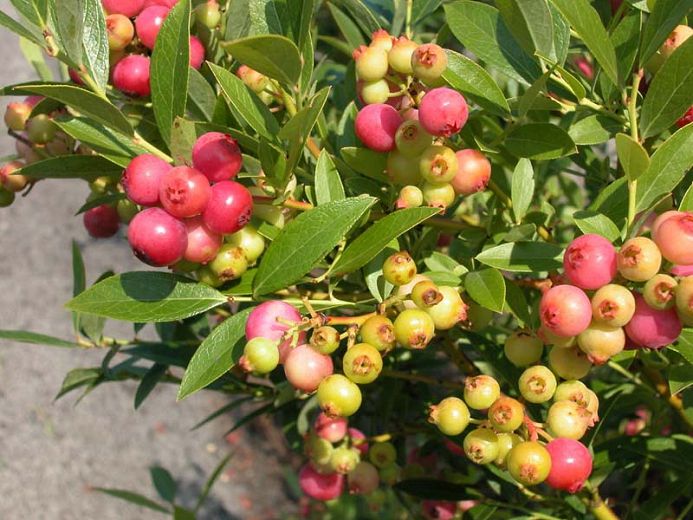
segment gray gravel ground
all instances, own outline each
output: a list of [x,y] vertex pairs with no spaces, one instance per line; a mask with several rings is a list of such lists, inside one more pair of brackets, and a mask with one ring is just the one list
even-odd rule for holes
[[[99,365],[102,352],[66,350],[40,346],[14,344],[0,341],[0,502],[0,519],[91,519],[110,520],[164,518],[160,514],[144,510],[89,490],[90,485],[138,490],[151,497],[157,497],[149,481],[149,466],[159,464],[169,469],[177,480],[182,504],[190,506],[209,473],[227,452],[234,448],[236,455],[215,489],[203,518],[273,518],[287,511],[276,507],[286,503],[279,460],[258,455],[257,440],[252,445],[243,434],[225,442],[222,436],[231,423],[228,418],[191,433],[189,427],[225,402],[220,396],[202,392],[178,404],[175,400],[175,387],[158,387],[138,411],[133,411],[134,383],[101,386],[75,407],[75,394],[53,401],[65,374],[73,368]],[[90,283],[107,268],[122,271],[142,268],[132,256],[123,237],[104,241],[90,240],[74,213],[84,201],[88,190],[82,182],[48,181],[39,183],[27,198],[19,199],[10,208],[0,210],[0,329],[28,329],[69,339],[71,332],[70,316],[62,307],[72,294],[70,240],[75,237],[83,251]],[[14,36],[0,28],[1,63],[0,85],[33,79],[33,73],[24,62]],[[13,152],[13,141],[2,132],[0,136],[0,157]],[[127,324],[110,324],[106,331],[114,335],[131,330]],[[8,0],[0,0],[0,9],[10,13]],[[8,98],[0,99],[1,114]],[[272,506],[275,512],[262,508]]]

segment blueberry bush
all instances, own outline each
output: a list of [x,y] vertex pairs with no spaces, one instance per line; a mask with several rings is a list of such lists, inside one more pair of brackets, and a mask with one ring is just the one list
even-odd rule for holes
[[[11,0],[17,13],[0,13],[0,25],[17,34],[39,80],[4,87],[1,94],[15,97],[4,118],[18,151],[0,168],[0,205],[29,204],[33,183],[78,178],[88,182],[92,192],[79,210],[89,236],[126,241],[144,265],[140,272],[104,273],[89,287],[79,248],[73,245],[74,298],[67,303],[76,334],[67,340],[15,329],[0,331],[0,339],[93,351],[94,365],[69,372],[59,393],[87,393],[104,383],[137,380],[136,407],[161,383],[175,386],[179,400],[201,390],[228,395],[228,404],[201,424],[251,404],[249,415],[237,415],[236,429],[261,415],[269,415],[304,461],[292,481],[304,496],[301,514],[308,518],[689,519],[692,511],[693,339],[693,40],[688,22],[692,0],[224,0],[25,0]],[[170,492],[150,500],[147,490],[103,492],[179,518],[194,518],[197,512],[174,506]],[[107,319],[133,322],[132,334],[124,339],[103,336]]]

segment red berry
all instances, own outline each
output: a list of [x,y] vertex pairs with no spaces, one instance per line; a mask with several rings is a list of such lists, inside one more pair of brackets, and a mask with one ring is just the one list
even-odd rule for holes
[[128,231],[128,240],[136,256],[142,261],[150,265],[158,267],[173,265],[182,259],[187,247],[187,234],[185,226],[180,220],[170,215],[161,208],[148,208],[136,215],[130,223]]
[[102,0],[102,4],[105,10],[109,14],[122,14],[129,18],[137,16],[143,8],[144,4],[144,0]]
[[201,217],[197,217],[186,220],[185,223],[187,234],[187,248],[184,257],[186,261],[205,264],[215,258],[222,244],[222,237],[210,231],[204,224]]
[[159,198],[164,209],[172,215],[179,218],[186,218],[201,214],[206,207],[211,195],[211,189],[208,179],[198,170],[185,166],[180,166],[171,169],[162,176],[159,188]]
[[366,147],[378,152],[387,152],[395,149],[395,138],[397,130],[402,122],[402,119],[396,109],[389,105],[385,104],[372,104],[366,106],[358,112],[355,121],[355,132],[357,136]]
[[332,443],[336,443],[342,440],[346,436],[348,423],[347,420],[341,417],[330,417],[321,412],[317,417],[313,425],[316,434],[320,437],[327,440]]
[[216,233],[227,234],[234,233],[244,227],[250,220],[253,205],[252,196],[246,187],[234,181],[221,181],[212,186],[211,195],[203,214],[204,221],[208,228]]
[[548,443],[546,447],[551,457],[551,469],[545,483],[555,489],[564,490],[570,493],[575,493],[580,490],[592,471],[592,457],[588,449],[579,441],[566,438],[557,438]]
[[168,16],[170,9],[159,5],[155,5],[144,9],[135,20],[135,24],[138,37],[141,43],[150,50],[154,48],[157,36],[166,17]]
[[681,128],[693,122],[693,106],[691,106],[681,118],[676,121],[676,123],[677,127]]
[[575,66],[580,72],[584,77],[591,81],[594,77],[594,69],[591,63],[583,56],[578,56],[574,58],[573,62]]
[[560,336],[575,336],[587,328],[590,324],[592,313],[590,300],[584,292],[577,287],[566,285],[558,285],[548,290],[542,297],[540,304],[540,316],[543,325],[553,333]]
[[206,175],[211,182],[216,182],[233,179],[241,169],[242,165],[242,157],[241,152],[236,142],[230,135],[217,132],[208,132],[199,137],[194,144],[192,154],[193,163],[194,167]]
[[134,32],[135,28],[130,20],[127,16],[120,14],[112,14],[106,17],[106,25],[108,38],[109,48],[112,51],[119,51],[125,49],[132,41],[134,37]]
[[178,2],[180,0],[144,0],[143,8],[154,6],[162,6],[166,7],[170,9],[174,7]]
[[147,96],[151,93],[150,82],[150,58],[142,55],[130,55],[121,59],[115,66],[112,73],[114,87],[119,90],[127,94],[135,96]]
[[642,295],[636,294],[635,299],[636,305],[634,314],[629,323],[625,325],[625,332],[634,344],[639,347],[654,348],[656,349],[664,347],[676,340],[680,334],[682,329],[682,324],[677,314],[675,309],[661,310],[654,309],[647,305]]
[[169,163],[153,155],[148,154],[144,154],[134,158],[124,171],[121,181],[128,198],[135,203],[144,206],[156,206],[159,202],[159,188],[162,178],[172,167]]
[[286,357],[284,363],[284,370],[286,378],[291,385],[295,388],[304,392],[310,393],[316,390],[324,378],[332,374],[334,369],[331,357],[319,353],[308,345],[304,344],[298,346],[290,351]]
[[456,175],[451,181],[452,186],[458,195],[469,195],[484,190],[488,184],[491,176],[491,165],[488,159],[480,151],[472,149],[464,149],[456,152],[458,164],[458,169]]
[[566,250],[564,256],[563,263],[566,275],[572,283],[582,289],[589,290],[597,289],[611,282],[617,272],[616,251],[612,244],[604,237],[594,234],[585,234],[573,240]]
[[316,500],[325,501],[336,499],[342,494],[344,486],[344,475],[337,473],[322,474],[315,470],[311,464],[306,464],[301,469],[299,473],[299,484],[303,492],[310,497]]
[[116,234],[118,230],[120,221],[117,211],[114,207],[105,204],[89,209],[84,213],[83,220],[85,227],[90,235],[95,238],[107,238]]
[[671,216],[665,220],[659,225],[654,239],[662,254],[666,259],[675,264],[681,264],[686,265],[693,264],[693,212],[680,212]]
[[671,267],[670,271],[672,275],[680,277],[693,276],[693,265],[675,265]]
[[194,36],[190,36],[189,44],[190,56],[190,67],[191,67],[197,70],[201,67],[205,59],[205,55],[206,51],[204,46],[200,39],[193,35]]
[[426,131],[434,136],[449,137],[459,132],[466,123],[468,116],[468,107],[465,99],[461,94],[456,91],[446,87],[431,89],[423,98],[419,107],[419,120]]
[[[245,335],[248,340],[258,337],[263,337],[273,340],[277,340],[281,339],[287,330],[291,327],[290,322],[297,324],[301,322],[301,316],[297,309],[291,305],[282,301],[277,300],[264,302],[253,309],[249,315],[245,327]],[[284,340],[279,346],[280,354],[280,364],[284,362],[290,350],[291,338],[289,337]],[[304,344],[307,335],[303,331],[298,334],[298,344]]]

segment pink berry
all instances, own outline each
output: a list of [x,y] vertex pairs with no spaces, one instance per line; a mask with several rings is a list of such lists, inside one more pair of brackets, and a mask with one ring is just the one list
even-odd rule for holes
[[560,285],[553,287],[543,294],[540,304],[540,313],[542,324],[551,332],[559,336],[576,336],[588,327],[592,316],[591,303],[584,291],[577,287],[569,285]]
[[676,121],[676,124],[678,128],[682,128],[687,125],[693,122],[693,106],[691,106],[685,113],[681,118]]
[[402,119],[396,109],[389,105],[385,104],[372,104],[366,106],[360,110],[355,119],[355,132],[357,136],[366,147],[378,152],[387,152],[395,149],[395,137],[397,130],[402,122]]
[[90,209],[84,213],[83,220],[85,227],[91,237],[98,238],[107,238],[116,234],[118,230],[120,221],[117,211],[114,207],[105,204]]
[[317,417],[313,425],[316,434],[320,437],[332,443],[336,443],[342,440],[345,436],[347,432],[348,423],[347,419],[340,417],[330,417],[324,413],[321,412]]
[[211,189],[208,179],[198,170],[185,166],[180,166],[171,169],[162,176],[159,188],[159,198],[164,209],[173,216],[180,218],[186,218],[201,214],[206,207],[211,195]]
[[359,450],[362,456],[367,455],[369,450],[369,446],[366,435],[360,430],[356,428],[350,427],[348,429],[348,433],[351,439],[351,442],[354,447]]
[[141,43],[150,50],[154,48],[157,36],[166,17],[168,16],[170,9],[164,6],[156,5],[144,9],[135,20],[135,25],[137,34]]
[[680,212],[676,210],[671,210],[664,212],[656,217],[654,221],[651,225],[651,229],[650,231],[652,239],[656,242],[656,237],[660,226],[667,220],[671,217],[679,214]]
[[[272,340],[280,340],[284,334],[290,327],[289,323],[293,322],[297,324],[301,322],[301,316],[297,309],[291,305],[282,301],[277,300],[264,302],[253,309],[247,318],[245,329],[245,335],[248,340],[258,337],[263,337]],[[291,348],[291,337],[284,340],[279,346],[280,354],[280,364],[284,362]],[[306,340],[306,334],[302,330],[298,337],[298,344],[303,344]]]
[[205,48],[200,39],[193,35],[194,36],[190,36],[189,44],[190,56],[190,67],[196,69],[200,69],[205,59]]
[[430,90],[423,98],[419,106],[419,120],[426,131],[435,136],[448,137],[458,133],[466,123],[468,116],[468,107],[465,99],[461,94],[456,91],[446,87],[441,87]]
[[673,215],[661,222],[657,229],[654,239],[662,254],[666,259],[673,263],[686,265],[693,264],[693,212],[680,212]]
[[105,10],[109,14],[121,14],[131,18],[137,16],[143,8],[144,4],[144,0],[102,0],[102,4]]
[[594,234],[585,234],[572,241],[566,250],[563,261],[565,272],[571,283],[585,290],[595,290],[611,282],[617,272],[616,251],[613,245],[604,237]]
[[184,260],[191,262],[205,264],[215,258],[221,246],[223,241],[221,236],[210,231],[204,224],[201,217],[195,217],[185,221],[187,236],[187,247],[184,256]]
[[154,6],[162,6],[166,7],[170,9],[174,7],[178,2],[180,0],[144,0],[144,4],[143,8]]
[[308,345],[304,344],[298,346],[290,351],[286,357],[284,363],[284,369],[285,375],[289,383],[297,389],[307,393],[314,392],[324,378],[333,373],[334,369],[331,357],[319,353]]
[[150,82],[150,58],[145,56],[132,54],[123,58],[114,66],[112,77],[115,88],[127,94],[135,96],[147,96],[151,93]]
[[185,225],[178,219],[170,215],[161,208],[148,208],[136,215],[130,223],[128,231],[128,240],[133,251],[140,260],[150,265],[158,267],[173,265],[182,259],[187,247],[187,235]]
[[693,265],[675,265],[671,267],[670,271],[672,275],[680,277],[691,276],[693,275]]
[[204,221],[208,228],[216,233],[227,234],[234,233],[244,227],[250,220],[253,205],[252,196],[246,187],[234,181],[222,181],[213,185],[211,195],[203,214]]
[[165,161],[153,155],[148,154],[144,154],[134,158],[124,171],[121,181],[128,197],[134,203],[145,206],[156,206],[159,202],[159,188],[161,179],[165,173],[172,169],[171,165]]
[[471,149],[463,149],[456,152],[456,156],[458,161],[458,169],[456,174],[451,183],[455,191],[459,195],[469,195],[484,190],[488,184],[491,176],[491,165],[486,156],[477,150]]
[[452,520],[455,516],[457,508],[457,504],[453,502],[449,502],[438,500],[426,500],[422,502],[423,515],[428,520]]
[[193,147],[192,154],[193,163],[195,167],[209,178],[210,182],[216,182],[233,179],[241,169],[242,165],[242,155],[237,143],[230,135],[217,132],[208,132],[199,137],[196,141]]
[[579,441],[567,438],[557,438],[549,442],[546,446],[551,458],[551,468],[546,483],[552,488],[566,491],[570,493],[575,493],[580,490],[592,471],[592,457],[588,449]]
[[316,500],[325,501],[336,499],[342,494],[344,487],[344,475],[337,473],[330,473],[324,474],[317,472],[309,462],[302,467],[299,473],[299,484],[303,492],[310,497]]
[[636,303],[635,312],[629,323],[625,325],[625,330],[628,336],[636,346],[656,349],[664,347],[668,345],[677,339],[682,330],[682,324],[674,308],[665,310],[656,310],[647,305],[643,297],[639,294],[635,294],[635,301]]

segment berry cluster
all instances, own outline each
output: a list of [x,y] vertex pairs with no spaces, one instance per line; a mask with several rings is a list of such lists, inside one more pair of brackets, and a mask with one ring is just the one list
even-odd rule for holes
[[465,98],[455,90],[445,87],[442,75],[447,67],[447,55],[444,49],[435,44],[419,45],[405,37],[394,38],[382,29],[374,33],[369,47],[362,46],[353,53],[358,80],[357,87],[359,98],[365,105],[358,113],[355,122],[355,133],[365,146],[374,151],[388,154],[386,172],[388,179],[394,184],[403,186],[396,202],[398,208],[416,207],[425,204],[443,209],[453,204],[457,195],[469,195],[485,189],[491,174],[491,164],[482,153],[473,149],[453,150],[451,139],[459,133],[467,122],[469,111]]

